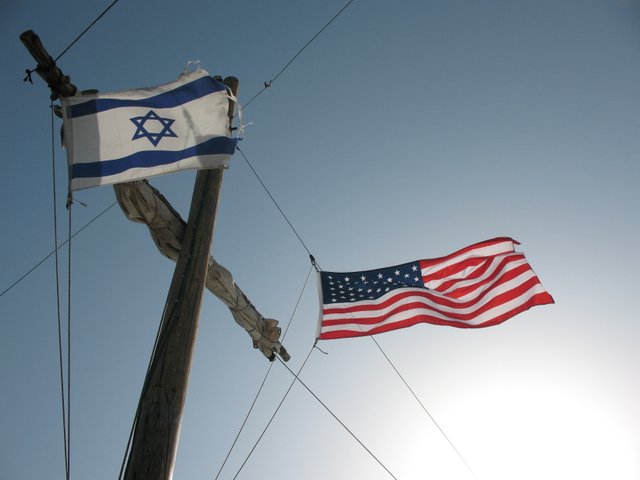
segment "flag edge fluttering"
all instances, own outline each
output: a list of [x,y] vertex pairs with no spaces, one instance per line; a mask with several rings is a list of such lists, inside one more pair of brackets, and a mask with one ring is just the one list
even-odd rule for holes
[[[69,191],[75,191],[98,186],[137,180],[180,171],[216,168],[226,168],[235,150],[235,140],[229,137],[227,112],[229,96],[225,86],[205,70],[200,68],[194,71],[182,73],[177,79],[152,87],[137,88],[104,93],[94,93],[63,98],[64,144],[66,148],[69,171]],[[106,114],[113,115],[116,109],[146,109],[150,112],[175,109],[189,111],[195,104],[201,110],[215,111],[215,118],[207,116],[207,121],[198,122],[194,127],[199,129],[197,136],[189,125],[183,126],[183,130],[193,135],[193,140],[185,139],[185,143],[179,147],[163,148],[162,144],[147,145],[142,138],[138,147],[130,147],[130,155],[102,158],[99,152],[101,147],[95,146],[96,155],[89,159],[84,156],[80,161],[76,152],[78,146],[102,141],[99,119]],[[76,122],[86,122],[95,121],[96,138],[87,138],[76,134]],[[171,98],[178,90],[191,87],[192,97],[184,96],[173,98],[174,103],[154,107],[153,100]],[[203,103],[215,98],[216,106],[200,107]],[[120,138],[133,144],[134,137],[119,134]],[[98,108],[99,102],[110,103],[106,106]],[[135,128],[135,124],[124,122],[130,128]],[[119,170],[108,173],[112,167]],[[117,166],[112,162],[120,162]]]

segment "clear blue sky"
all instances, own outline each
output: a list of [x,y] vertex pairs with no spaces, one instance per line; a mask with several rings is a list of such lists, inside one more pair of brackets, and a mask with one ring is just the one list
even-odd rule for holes
[[[248,127],[241,147],[323,268],[336,271],[365,269],[442,255],[486,238],[505,235],[515,237],[556,304],[535,308],[499,326],[472,331],[425,325],[380,335],[377,340],[481,480],[640,479],[640,396],[637,295],[640,182],[640,3],[636,0],[562,0],[406,1],[356,0],[244,113]],[[74,239],[72,259],[72,478],[116,479],[174,265],[157,252],[145,227],[128,222],[116,206]],[[297,2],[292,0],[220,2],[198,0],[142,2],[122,0],[58,62],[78,87],[108,91],[161,84],[177,78],[188,60],[199,60],[210,73],[240,78],[240,101],[247,102],[346,2]],[[2,219],[0,292],[53,249],[51,140],[48,90],[39,78],[23,84],[24,70],[35,65],[17,37],[26,29],[36,30],[54,57],[107,6],[107,2],[10,0],[0,3],[0,26],[5,114],[0,119],[4,150],[0,164]],[[0,479],[65,478],[58,366],[54,264],[52,258],[0,298]],[[399,480],[474,478],[399,380],[369,338],[323,342],[312,355],[301,377]],[[269,366],[220,302],[207,293],[202,313],[175,474],[176,479],[213,479]],[[264,315],[288,322],[310,266],[305,252],[238,153],[225,176],[212,251]],[[296,385],[238,478],[385,479],[389,476],[300,385]],[[290,374],[277,364],[220,479],[232,479],[290,383]],[[290,366],[297,370],[313,344],[318,312],[317,291],[311,279],[284,343],[292,355]],[[111,187],[78,192],[72,218],[74,232],[115,200]],[[187,172],[152,180],[186,218],[195,174]],[[66,160],[57,135],[61,123],[55,120],[55,140],[60,238],[66,234]]]

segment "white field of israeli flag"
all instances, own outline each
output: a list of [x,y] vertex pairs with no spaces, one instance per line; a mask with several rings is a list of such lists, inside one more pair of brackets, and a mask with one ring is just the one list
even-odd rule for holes
[[62,99],[64,126],[64,144],[66,148],[70,175],[70,189],[74,191],[99,185],[125,182],[186,169],[202,169],[225,168],[235,149],[235,141],[229,138],[228,97],[224,84],[210,76],[206,71],[200,69],[181,75],[176,81],[152,88],[145,88],[102,94],[78,95]]

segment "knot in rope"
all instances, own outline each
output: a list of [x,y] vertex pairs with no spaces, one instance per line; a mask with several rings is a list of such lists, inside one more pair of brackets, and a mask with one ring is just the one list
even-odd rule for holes
[[24,79],[23,80],[24,82],[28,82],[32,84],[33,84],[32,75],[32,73],[36,71],[36,69],[30,70],[31,69],[26,69],[25,71],[26,75]]

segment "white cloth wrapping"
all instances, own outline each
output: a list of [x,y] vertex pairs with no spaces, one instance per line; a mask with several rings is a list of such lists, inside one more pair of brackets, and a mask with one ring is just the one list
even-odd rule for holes
[[[177,261],[186,226],[185,222],[158,190],[153,187],[145,180],[114,184],[116,196],[121,208],[129,220],[147,225],[153,239],[161,253],[173,261]],[[261,351],[268,359],[273,360],[276,353],[285,361],[291,358],[279,340],[281,331],[277,320],[265,318],[260,314],[242,291],[235,283],[229,271],[210,257],[206,281],[206,288],[213,293],[228,306],[235,321],[248,332],[253,341],[253,346]]]

